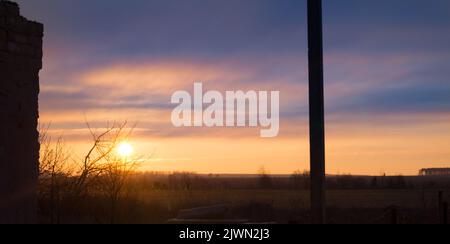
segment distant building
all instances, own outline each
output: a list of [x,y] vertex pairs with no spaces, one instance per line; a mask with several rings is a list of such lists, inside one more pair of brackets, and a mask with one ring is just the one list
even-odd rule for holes
[[450,168],[431,168],[427,169],[422,169],[419,174],[422,176],[450,176]]

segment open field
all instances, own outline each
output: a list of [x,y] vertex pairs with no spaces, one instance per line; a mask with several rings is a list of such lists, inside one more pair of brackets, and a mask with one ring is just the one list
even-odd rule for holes
[[[233,205],[239,205],[257,202],[271,205],[276,208],[286,209],[295,208],[309,208],[309,192],[304,190],[204,190],[182,191],[174,190],[163,190],[159,191],[149,191],[141,194],[139,198],[144,202],[149,202],[167,205],[168,209],[182,207],[194,207],[197,205],[211,205],[225,203]],[[342,208],[385,208],[391,206],[396,206],[406,208],[423,208],[424,206],[430,206],[437,202],[437,190],[428,190],[424,191],[412,189],[406,190],[332,190],[328,191],[327,201],[329,207]]]
[[[309,209],[309,192],[304,190],[264,190],[252,189],[248,190],[240,189],[230,190],[224,189],[222,190],[153,190],[134,192],[117,204],[118,210],[115,214],[115,223],[166,223],[170,219],[175,218],[180,210],[185,209],[222,204],[230,205],[230,212],[223,218],[232,219],[247,219],[253,222],[302,223],[310,223]],[[353,223],[370,224],[391,223],[390,208],[394,207],[399,210],[399,223],[435,223],[439,222],[438,213],[438,190],[425,190],[405,189],[403,190],[328,190],[328,209],[329,215],[328,222],[333,223]],[[63,215],[59,221],[63,223],[109,223],[108,201],[99,197],[94,197],[86,201],[84,206],[79,206],[76,219]],[[444,197],[448,199],[449,194]]]

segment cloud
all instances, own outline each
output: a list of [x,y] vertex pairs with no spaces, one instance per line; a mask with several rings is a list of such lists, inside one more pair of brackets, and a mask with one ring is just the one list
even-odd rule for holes
[[[23,1],[22,9],[27,16],[42,21],[46,25],[45,56],[45,65],[41,75],[43,91],[41,101],[44,109],[78,109],[86,110],[98,108],[111,109],[167,109],[167,98],[174,89],[189,89],[193,81],[204,81],[209,89],[254,89],[269,90],[278,89],[282,91],[282,113],[288,119],[305,119],[307,115],[307,86],[306,1],[288,0],[213,1],[139,0],[128,3],[116,0],[108,1],[67,0],[63,1],[42,0],[38,2]],[[334,113],[353,111],[358,108],[383,114],[392,112],[401,113],[428,110],[445,112],[448,104],[439,91],[447,91],[448,83],[445,79],[450,76],[450,35],[448,31],[450,2],[443,0],[435,0],[431,5],[428,1],[414,0],[405,3],[388,1],[364,2],[352,0],[324,3],[327,111]],[[58,87],[59,91],[46,91],[47,87]]]

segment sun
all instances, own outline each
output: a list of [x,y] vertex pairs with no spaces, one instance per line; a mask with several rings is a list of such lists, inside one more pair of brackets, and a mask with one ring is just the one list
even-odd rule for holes
[[126,142],[123,142],[118,145],[117,150],[118,155],[119,155],[123,157],[128,157],[132,155],[134,151],[133,147],[130,143]]

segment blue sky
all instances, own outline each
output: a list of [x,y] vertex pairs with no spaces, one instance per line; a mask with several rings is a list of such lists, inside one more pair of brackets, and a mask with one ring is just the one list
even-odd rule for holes
[[[42,82],[60,83],[61,76],[66,76],[68,72],[80,72],[120,61],[135,62],[165,60],[193,60],[205,62],[247,62],[273,76],[305,70],[306,58],[306,28],[305,1],[291,0],[253,0],[239,1],[193,0],[187,1],[171,0],[151,1],[135,0],[126,2],[113,0],[106,1],[68,0],[61,1],[42,0],[38,1],[25,1],[22,5],[24,14],[45,24],[46,34],[47,59],[58,59],[54,72],[63,71],[65,75],[50,75]],[[404,110],[424,109],[449,111],[450,99],[446,95],[450,90],[448,79],[450,71],[450,3],[444,0],[415,0],[405,3],[401,1],[324,1],[325,44],[326,56],[342,55],[342,67],[338,67],[328,58],[326,75],[328,84],[335,82],[335,77],[343,77],[354,68],[345,58],[354,59],[364,57],[364,61],[374,80],[378,74],[390,84],[386,85],[380,81],[380,86],[366,91],[368,96],[361,93],[342,102],[357,107],[360,103],[366,110],[372,107],[378,111],[381,104],[386,104],[386,110]],[[402,57],[408,60],[395,66],[389,65],[391,69],[398,69],[398,73],[385,78],[383,63]],[[305,77],[298,77],[292,82],[305,82]],[[347,80],[350,86],[359,80]],[[399,75],[404,69],[409,69],[409,73]],[[372,101],[363,101],[362,96]],[[268,71],[267,66],[276,68]]]

